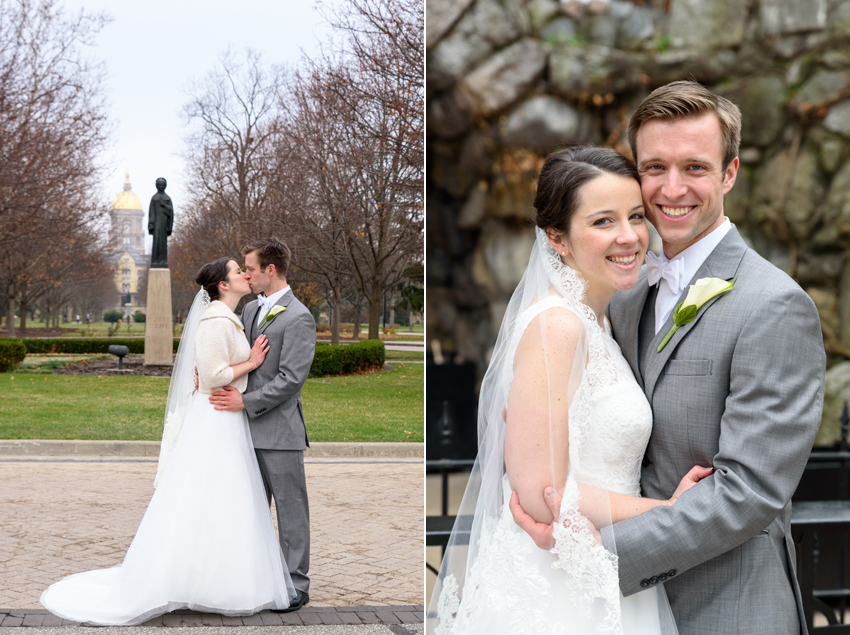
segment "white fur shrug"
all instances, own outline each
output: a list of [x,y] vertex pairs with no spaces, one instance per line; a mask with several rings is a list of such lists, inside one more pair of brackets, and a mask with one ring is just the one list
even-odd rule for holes
[[244,328],[239,318],[222,301],[211,301],[201,316],[195,341],[195,359],[198,372],[199,385],[198,389],[200,393],[210,394],[226,385],[233,385],[241,394],[246,390],[248,378],[246,374],[234,381],[231,366],[249,360],[251,348],[244,334]]

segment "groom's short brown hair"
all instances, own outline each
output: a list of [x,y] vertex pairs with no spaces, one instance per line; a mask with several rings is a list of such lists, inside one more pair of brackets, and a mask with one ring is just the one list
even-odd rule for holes
[[637,151],[637,136],[641,124],[646,121],[656,119],[668,121],[699,116],[707,112],[713,112],[718,118],[722,134],[723,170],[738,156],[741,136],[741,113],[737,106],[727,99],[713,93],[707,88],[695,81],[689,80],[679,80],[655,89],[639,106],[631,118],[628,128],[628,139],[636,163],[638,162]]
[[285,277],[291,260],[291,253],[286,244],[274,237],[268,237],[260,239],[249,244],[242,248],[241,253],[244,256],[250,253],[255,252],[261,268],[265,269],[268,265],[273,264],[279,277]]

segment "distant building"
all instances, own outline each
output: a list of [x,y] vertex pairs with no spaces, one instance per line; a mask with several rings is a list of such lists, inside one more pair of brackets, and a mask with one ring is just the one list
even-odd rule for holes
[[131,316],[137,310],[145,311],[146,298],[141,296],[150,263],[150,255],[145,253],[146,228],[144,224],[144,213],[140,199],[132,190],[128,172],[126,172],[123,190],[116,198],[112,205],[107,261],[113,268],[116,288],[118,295],[115,309]]

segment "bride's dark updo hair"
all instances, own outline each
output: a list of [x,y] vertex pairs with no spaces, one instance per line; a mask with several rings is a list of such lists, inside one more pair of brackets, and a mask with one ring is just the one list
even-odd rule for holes
[[217,300],[221,294],[218,286],[219,282],[228,280],[228,263],[235,259],[228,257],[223,257],[201,267],[196,277],[196,283],[205,289],[209,295],[211,300]]
[[609,174],[633,178],[639,182],[639,177],[636,167],[630,160],[613,149],[605,147],[579,146],[554,152],[547,157],[539,175],[534,206],[537,212],[534,219],[536,225],[544,230],[551,228],[569,234],[571,221],[581,202],[580,192],[583,186],[590,181],[604,174]]

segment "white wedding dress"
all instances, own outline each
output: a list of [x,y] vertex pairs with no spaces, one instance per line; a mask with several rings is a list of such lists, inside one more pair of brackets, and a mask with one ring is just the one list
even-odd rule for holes
[[[39,600],[50,612],[65,619],[100,625],[133,625],[180,608],[231,615],[249,615],[264,609],[285,609],[295,594],[273,525],[245,413],[215,410],[209,402],[208,395],[197,391],[187,402],[188,411],[170,458],[123,562],[115,567],[70,575],[46,589]],[[199,346],[217,345],[199,337]]]
[[[560,522],[555,524],[556,547],[550,551],[541,550],[514,521],[508,505],[512,489],[502,467],[499,497],[485,492],[487,479],[496,473],[494,463],[503,462],[498,411],[508,397],[482,394],[482,410],[490,400],[496,404],[487,432],[480,436],[480,447],[492,447],[487,457],[479,451],[480,472],[470,479],[481,483],[470,541],[469,557],[463,556],[467,569],[443,565],[438,601],[432,602],[428,632],[437,635],[601,635],[653,635],[677,633],[664,591],[656,586],[624,599],[619,590],[616,555],[595,542],[579,512],[579,483],[622,494],[640,496],[641,463],[652,428],[652,411],[609,329],[600,327],[591,309],[583,304],[584,282],[575,271],[563,265],[552,251],[545,260],[545,283],[559,292],[527,305],[512,318],[505,334],[503,353],[497,348],[490,366],[498,363],[498,371],[492,378],[493,393],[509,393],[518,342],[535,317],[565,310],[580,316],[585,326],[585,366],[569,407],[569,451],[571,467],[562,500]],[[487,499],[499,499],[500,511],[485,514]],[[539,233],[536,249],[542,252],[547,247]]]

